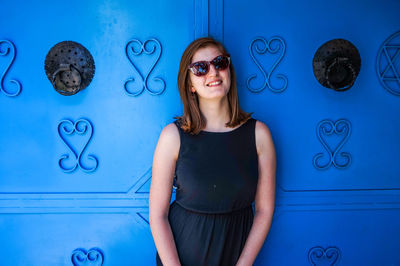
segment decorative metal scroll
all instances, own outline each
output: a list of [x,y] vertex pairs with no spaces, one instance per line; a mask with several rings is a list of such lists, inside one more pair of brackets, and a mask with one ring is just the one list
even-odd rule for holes
[[[74,123],[67,119],[60,121],[58,128],[58,132],[60,137],[71,152],[74,156],[75,162],[73,166],[68,168],[64,166],[63,161],[70,159],[68,154],[63,154],[59,160],[59,166],[63,171],[67,173],[72,172],[79,166],[83,171],[88,173],[92,172],[96,170],[98,165],[98,160],[94,155],[90,154],[87,157],[89,160],[94,161],[94,166],[90,168],[85,167],[82,162],[83,160],[83,154],[91,139],[93,135],[93,127],[89,120],[81,118]],[[80,152],[76,151],[71,144],[64,135],[71,135],[76,132],[79,135],[84,135],[88,134],[89,137]]]
[[[159,60],[161,56],[162,52],[162,48],[160,42],[156,39],[152,38],[147,40],[143,43],[139,40],[133,39],[128,42],[126,46],[126,54],[128,59],[139,76],[140,76],[141,80],[135,80],[133,77],[126,80],[124,84],[124,88],[126,92],[129,96],[138,96],[146,89],[150,94],[155,95],[159,95],[164,91],[166,86],[165,82],[162,78],[158,77],[154,77],[153,80],[161,83],[161,88],[157,89],[151,89],[148,83],[149,77],[155,66]],[[150,55],[154,54],[158,47],[159,52],[156,56],[152,63],[149,71],[143,75],[144,72],[139,70],[135,64],[132,56],[139,56],[143,54]],[[134,83],[138,89],[134,92],[130,91],[127,86],[130,83]],[[135,46],[138,46],[139,50],[135,50]],[[153,44],[152,46],[149,44]]]
[[379,50],[377,58],[376,67],[377,74],[380,81],[383,87],[389,92],[396,96],[400,96],[400,77],[399,73],[400,69],[400,31],[398,31],[385,40]]
[[[267,87],[272,91],[276,93],[280,93],[286,89],[288,84],[288,80],[286,76],[282,74],[277,74],[276,77],[284,81],[284,85],[280,88],[276,88],[272,86],[270,80],[273,73],[277,66],[281,61],[285,53],[286,49],[285,43],[281,37],[273,37],[268,41],[263,38],[264,37],[259,37],[252,40],[249,46],[249,52],[252,59],[257,66],[260,70],[264,78],[264,82],[261,87],[257,88],[251,86],[250,82],[258,76],[255,74],[250,76],[247,80],[247,87],[250,91],[255,93],[263,91]],[[275,54],[281,51],[278,58],[269,70],[266,72],[254,55],[253,48],[257,53],[261,55],[267,53]],[[274,48],[272,47],[274,42],[279,44]],[[263,46],[259,46],[260,42]]]
[[71,258],[71,260],[74,266],[88,265],[92,266],[99,266],[103,265],[104,259],[104,254],[102,250],[98,248],[92,248],[88,251],[82,248],[78,248],[73,251]]
[[[11,59],[8,65],[1,75],[0,86],[0,91],[1,91],[7,96],[11,97],[18,96],[20,93],[22,89],[21,83],[18,81],[14,79],[12,79],[8,82],[13,83],[17,86],[17,88],[15,92],[9,92],[9,91],[5,89],[4,83],[4,79],[9,69],[13,63],[16,56],[16,49],[14,45],[11,41],[7,40],[0,40],[0,56],[7,56],[10,52],[11,54]],[[6,50],[2,50],[2,46],[4,43],[8,45],[9,46],[4,49]]]
[[341,256],[340,251],[337,247],[329,247],[325,249],[321,247],[317,246],[310,249],[308,254],[308,258],[310,265],[317,266],[322,265],[337,266]]
[[[319,163],[320,158],[324,156],[324,153],[319,153],[314,156],[313,160],[313,164],[316,169],[320,170],[324,170],[328,168],[332,165],[339,169],[344,169],[348,167],[351,163],[351,155],[346,152],[339,152],[349,137],[351,133],[351,125],[349,121],[345,119],[341,119],[335,122],[327,119],[319,122],[316,133],[319,140],[327,152],[329,157],[328,161],[324,166]],[[340,142],[335,149],[331,149],[323,135],[328,136],[333,135],[331,134],[344,135]],[[337,161],[339,155],[345,158],[345,163],[341,164]]]

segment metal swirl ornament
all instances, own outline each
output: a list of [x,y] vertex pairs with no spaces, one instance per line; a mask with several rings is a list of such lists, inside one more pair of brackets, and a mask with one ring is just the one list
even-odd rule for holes
[[[165,82],[162,78],[158,77],[154,77],[153,80],[161,83],[161,88],[157,90],[151,89],[148,83],[149,77],[155,66],[159,60],[161,56],[162,52],[162,48],[160,42],[156,39],[152,38],[147,40],[143,43],[139,40],[133,39],[128,42],[126,46],[126,54],[128,59],[132,65],[135,71],[137,72],[141,79],[140,81],[136,81],[133,77],[126,80],[124,84],[124,88],[126,92],[129,96],[137,96],[141,94],[145,89],[152,95],[159,95],[165,90],[166,86]],[[154,54],[157,49],[159,52],[146,75],[143,75],[141,71],[140,72],[131,56],[139,56],[142,54],[150,55]],[[128,90],[127,85],[132,82],[136,83],[139,88],[136,92],[132,92]],[[136,45],[139,48],[136,52],[135,47]]]
[[325,249],[321,247],[313,247],[315,248],[311,248],[308,254],[308,258],[310,265],[317,266],[322,265],[337,266],[340,258],[340,251],[338,248],[334,247],[330,247],[326,249]]
[[[329,157],[328,163],[324,165],[319,164],[319,159],[325,155],[323,153],[319,153],[314,156],[313,160],[313,164],[316,169],[320,170],[324,170],[328,168],[332,165],[339,169],[344,169],[348,167],[351,163],[352,159],[350,154],[346,152],[339,152],[349,137],[351,133],[351,125],[349,121],[345,119],[341,119],[335,122],[327,119],[318,123],[317,130],[317,136],[319,140],[327,152]],[[326,141],[323,137],[323,135],[328,136],[333,135],[331,134],[344,135],[340,142],[334,150],[331,149]],[[342,156],[346,161],[345,163],[341,164],[337,162],[338,155]]]
[[[22,89],[21,83],[14,79],[12,79],[8,82],[15,84],[17,87],[16,91],[12,93],[12,92],[7,91],[4,86],[4,79],[9,69],[13,63],[16,56],[16,49],[14,45],[11,41],[7,40],[0,40],[0,56],[7,56],[11,51],[11,59],[8,65],[1,75],[0,84],[0,91],[2,91],[5,95],[10,97],[14,97],[19,95]],[[4,49],[6,50],[2,50],[2,46],[4,43],[8,45],[9,46]]]
[[104,260],[104,256],[102,250],[98,248],[92,248],[88,251],[82,248],[78,248],[73,251],[71,258],[71,260],[74,266],[89,265],[96,265],[100,266],[103,265]]
[[[94,166],[90,168],[85,167],[82,162],[83,154],[89,143],[93,135],[93,127],[89,120],[84,119],[80,119],[74,123],[67,119],[60,121],[58,128],[58,132],[60,137],[71,152],[74,156],[75,162],[72,167],[68,168],[63,165],[63,161],[69,159],[69,155],[67,154],[62,155],[58,162],[60,167],[64,172],[68,173],[72,172],[79,166],[83,171],[88,173],[92,172],[96,170],[98,165],[98,159],[94,155],[90,154],[86,157],[90,160],[94,162]],[[83,148],[79,153],[74,150],[72,146],[63,135],[71,135],[76,132],[79,135],[89,134],[89,137],[85,144]]]
[[[274,88],[271,84],[270,80],[273,73],[277,66],[281,61],[285,53],[286,49],[285,43],[282,38],[275,36],[277,37],[273,37],[268,41],[263,38],[264,37],[259,37],[252,40],[249,46],[249,52],[252,59],[257,66],[261,72],[264,78],[264,82],[262,86],[258,88],[251,87],[251,81],[257,77],[257,74],[251,75],[247,80],[247,87],[250,91],[255,93],[263,91],[267,86],[272,91],[276,93],[280,93],[286,89],[288,84],[288,80],[286,76],[282,74],[277,74],[276,77],[284,81],[284,85],[280,88]],[[271,67],[268,72],[266,72],[254,55],[253,50],[254,50],[260,55],[264,54],[268,52],[272,54],[279,53],[277,52],[281,51],[278,58]],[[274,48],[272,44],[275,42],[278,44]],[[260,43],[262,45],[260,48]]]

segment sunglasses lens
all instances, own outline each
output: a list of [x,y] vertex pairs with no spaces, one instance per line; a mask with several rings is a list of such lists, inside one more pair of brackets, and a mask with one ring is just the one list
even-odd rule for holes
[[222,70],[226,69],[229,65],[229,58],[225,56],[219,56],[212,61],[212,62],[216,69],[221,70]]
[[198,76],[201,76],[207,74],[208,70],[208,64],[204,62],[198,62],[193,65],[194,70],[194,74]]

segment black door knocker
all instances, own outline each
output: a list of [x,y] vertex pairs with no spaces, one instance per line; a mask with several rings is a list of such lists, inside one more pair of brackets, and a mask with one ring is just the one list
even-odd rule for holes
[[360,71],[361,65],[361,60],[360,55],[356,47],[349,41],[342,39],[334,39],[323,44],[316,52],[313,59],[313,71],[316,78],[322,86],[333,89],[337,91],[344,91],[350,89],[353,85]]
[[63,95],[69,96],[73,95],[86,88],[90,83],[94,75],[95,69],[94,61],[92,56],[86,48],[80,44],[72,41],[63,41],[52,47],[48,53],[45,60],[45,71],[48,78],[56,91]]

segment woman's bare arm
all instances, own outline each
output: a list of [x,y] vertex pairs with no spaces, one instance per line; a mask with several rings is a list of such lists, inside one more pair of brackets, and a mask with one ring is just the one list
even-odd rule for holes
[[275,149],[269,129],[264,123],[257,121],[256,126],[256,142],[258,157],[258,165],[259,173],[256,196],[255,197],[255,212],[253,224],[239,259],[236,265],[239,266],[252,266],[266,238],[270,228],[274,211],[275,199],[275,180],[276,162]]
[[179,132],[175,124],[171,123],[164,128],[161,133],[155,150],[153,159],[152,176],[149,199],[149,217],[150,227],[156,247],[163,265],[180,265],[179,259],[174,239],[168,219],[169,208],[171,197],[176,161],[177,160],[180,146],[180,141]]

